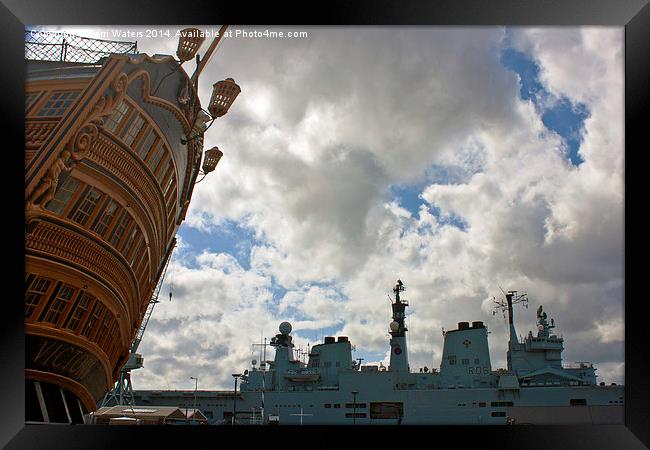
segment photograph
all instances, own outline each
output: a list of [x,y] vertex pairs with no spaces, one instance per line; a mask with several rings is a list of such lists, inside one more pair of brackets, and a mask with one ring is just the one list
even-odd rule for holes
[[5,278],[12,289],[22,277],[24,303],[10,295],[3,310],[0,448],[9,450],[155,448],[244,445],[401,446],[429,444],[519,450],[650,449],[650,347],[647,343],[648,318],[635,272],[644,267],[635,238],[643,190],[629,183],[642,180],[640,159],[647,146],[650,0],[491,1],[461,0],[332,0],[324,4],[188,2],[2,0],[3,128],[7,151],[5,178],[8,182]]
[[25,420],[26,424],[263,426],[304,425],[623,425],[625,420],[625,88],[625,28],[621,26],[528,26],[68,25],[26,25],[24,33],[25,75]]

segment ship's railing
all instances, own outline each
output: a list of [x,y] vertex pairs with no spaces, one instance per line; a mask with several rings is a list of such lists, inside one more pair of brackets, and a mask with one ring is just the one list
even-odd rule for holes
[[88,38],[61,32],[53,32],[34,30],[25,30],[25,59],[30,60],[87,63],[94,63],[111,54],[118,54],[137,53],[137,42],[114,41]]

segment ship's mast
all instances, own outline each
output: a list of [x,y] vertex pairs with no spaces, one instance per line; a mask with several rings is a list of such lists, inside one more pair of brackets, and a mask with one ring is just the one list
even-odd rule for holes
[[390,338],[391,351],[389,370],[408,373],[409,369],[406,340],[406,331],[408,330],[405,325],[405,310],[408,305],[408,302],[400,298],[400,293],[404,291],[405,287],[399,278],[393,290],[395,301],[391,303],[393,315],[392,314],[393,321],[389,324],[391,339]]
[[507,291],[507,293],[501,289],[505,296],[505,303],[502,299],[498,300],[494,299],[494,310],[499,310],[503,312],[508,311],[508,320],[510,336],[507,356],[508,370],[512,370],[512,351],[519,350],[519,342],[514,325],[513,316],[513,304],[522,303],[527,309],[528,305],[528,298],[526,293],[522,293],[518,295],[517,291]]
[[260,359],[261,357],[260,365],[260,369],[262,372],[262,379],[261,402],[261,407],[260,409],[261,413],[262,423],[264,422],[265,400],[264,396],[265,388],[266,363],[266,354],[267,338],[263,338],[263,343],[257,344],[252,345],[261,347],[260,352]]

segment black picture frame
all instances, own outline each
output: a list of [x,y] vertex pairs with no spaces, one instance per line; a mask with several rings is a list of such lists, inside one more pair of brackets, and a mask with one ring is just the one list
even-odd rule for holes
[[[6,170],[5,175],[11,195],[5,197],[9,218],[4,241],[10,255],[5,260],[5,281],[13,295],[5,296],[0,355],[2,369],[0,436],[0,445],[10,449],[39,448],[135,448],[237,445],[299,445],[328,444],[340,446],[383,444],[388,437],[407,446],[467,445],[472,448],[642,448],[650,446],[649,349],[643,296],[625,295],[625,425],[594,426],[450,427],[363,427],[246,428],[245,432],[233,427],[120,427],[45,425],[24,425],[24,334],[23,309],[17,280],[24,276],[24,244],[20,233],[24,233],[24,200],[21,188],[24,159],[19,149],[24,147],[24,29],[26,25],[64,24],[69,25],[225,23],[234,24],[258,23],[315,25],[324,24],[359,25],[604,25],[625,27],[625,137],[626,147],[625,194],[625,243],[630,242],[632,205],[642,197],[629,183],[637,178],[639,169],[627,158],[638,159],[648,145],[642,130],[647,127],[645,118],[649,103],[650,7],[647,0],[502,0],[486,2],[473,0],[416,1],[408,0],[337,0],[308,6],[306,2],[270,2],[248,5],[232,2],[126,0],[90,1],[3,0],[0,50],[5,68],[1,73],[4,88],[2,98]],[[625,246],[625,293],[633,292],[636,285],[631,269],[638,265],[632,255],[644,247],[638,244]],[[337,436],[339,431],[345,431],[346,441]]]

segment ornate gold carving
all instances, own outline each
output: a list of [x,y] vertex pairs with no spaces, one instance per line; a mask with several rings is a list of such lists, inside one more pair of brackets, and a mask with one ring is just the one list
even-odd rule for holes
[[[98,127],[103,126],[103,118],[111,113],[124,97],[128,83],[128,76],[122,72],[115,77],[111,83],[114,95],[108,94],[103,96],[97,101],[80,127],[68,142],[65,147],[51,164],[46,173],[39,181],[27,198],[26,210],[35,209],[42,210],[47,203],[53,198],[61,171],[70,171],[75,164],[86,156],[92,143],[98,137]],[[71,158],[70,165],[65,164]]]
[[39,147],[52,132],[55,128],[58,122],[59,121],[45,120],[34,120],[30,118],[26,119],[25,139],[25,144],[27,148],[34,149]]
[[36,220],[32,228],[26,235],[25,249],[51,255],[81,266],[90,273],[92,273],[106,285],[111,286],[113,290],[124,303],[125,308],[132,309],[139,298],[139,291],[136,279],[127,262],[86,236],[74,232],[56,224],[40,220]]
[[[179,94],[178,100],[181,105],[181,109],[189,125],[193,124],[195,118],[194,115],[195,111],[193,108],[198,101],[196,89],[189,77],[184,71],[179,70],[179,73],[184,76],[185,82]],[[139,65],[145,62],[149,62],[155,64],[177,63],[173,57],[169,56],[153,58],[143,53],[142,55],[130,56],[128,60],[132,65]],[[149,86],[143,88],[147,95],[145,101],[149,98]],[[151,104],[157,100],[166,101],[155,97],[151,97]],[[132,80],[142,75],[141,73],[136,73]],[[176,108],[174,104],[168,103],[172,108]],[[190,133],[186,129],[186,134]],[[187,95],[187,101],[184,101],[186,97]],[[175,116],[177,115],[173,110]],[[178,120],[182,123],[182,120]]]
[[135,162],[132,155],[103,133],[100,133],[99,137],[92,146],[87,158],[106,168],[115,175],[134,192],[139,193],[141,198],[147,209],[144,214],[152,221],[153,228],[150,233],[151,238],[157,242],[156,249],[164,248],[167,243],[163,241],[167,224],[167,215],[162,190],[153,176],[145,173],[148,169]]
[[64,150],[61,154],[61,156],[54,161],[48,170],[46,174],[41,180],[39,184],[31,193],[27,201],[27,209],[31,209],[35,208],[42,209],[54,196],[58,183],[59,176],[62,171],[66,172],[70,171],[72,167],[66,165],[66,161],[71,157],[69,150]]
[[187,135],[191,132],[191,127],[188,119],[179,108],[172,103],[160,97],[150,96],[150,74],[144,69],[138,69],[128,75],[128,84],[141,77],[143,81],[142,86],[142,99],[146,102],[162,108],[173,114],[183,128],[185,134]]

